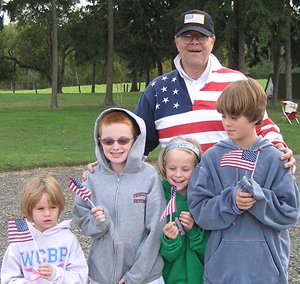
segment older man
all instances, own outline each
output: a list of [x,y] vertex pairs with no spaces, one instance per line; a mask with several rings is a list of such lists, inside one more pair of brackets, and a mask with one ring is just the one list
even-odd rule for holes
[[[246,79],[245,75],[237,71],[223,67],[216,57],[211,53],[216,39],[214,28],[214,24],[210,15],[203,11],[197,10],[191,10],[180,15],[176,24],[175,43],[179,53],[174,60],[176,69],[154,79],[145,90],[134,112],[145,120],[147,131],[147,137],[145,151],[145,157],[160,144],[163,148],[170,139],[178,136],[189,137],[198,141],[204,151],[227,136],[221,122],[221,115],[216,111],[215,103],[224,88],[232,82],[237,80]],[[265,113],[263,124],[257,128],[257,134],[265,137],[272,141],[276,146],[284,151],[283,159],[289,159],[287,167],[293,166],[295,162],[290,149],[286,148],[279,129]]]
[[[145,90],[141,97],[135,110],[136,114],[145,120],[147,135],[145,149],[145,157],[159,145],[163,147],[173,138],[179,136],[192,138],[198,142],[204,151],[227,136],[221,121],[221,115],[216,111],[215,103],[224,88],[232,82],[247,78],[241,72],[224,67],[215,56],[211,53],[216,39],[213,20],[208,13],[198,10],[191,10],[180,15],[176,22],[175,43],[179,53],[174,60],[176,69],[154,79]],[[286,147],[278,126],[265,114],[263,122],[257,129],[257,134],[267,138],[279,149],[283,151],[282,159],[286,159],[285,167],[291,167],[294,174],[296,170],[295,161],[292,150]],[[88,171],[93,172],[92,166],[96,163],[92,163],[88,165]]]

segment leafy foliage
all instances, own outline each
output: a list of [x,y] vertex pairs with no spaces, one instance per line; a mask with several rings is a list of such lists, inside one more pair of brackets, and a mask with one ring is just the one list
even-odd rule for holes
[[[176,18],[184,11],[194,9],[205,10],[213,17],[217,39],[213,51],[224,65],[237,69],[241,67],[241,61],[245,61],[247,74],[259,66],[277,57],[283,62],[285,45],[285,32],[287,19],[291,18],[291,33],[293,65],[297,67],[300,61],[299,34],[299,1],[292,1],[293,7],[288,0],[218,0],[214,1],[196,0],[177,1],[167,0],[114,0],[115,70],[118,70],[117,77],[113,78],[115,82],[131,76],[132,82],[144,79],[147,83],[153,76],[166,71],[162,68],[172,68],[171,61],[178,53],[173,42]],[[64,72],[74,73],[74,69],[81,70],[81,78],[87,79],[96,76],[93,72],[97,72],[99,80],[104,81],[107,53],[107,4],[107,0],[89,0],[87,6],[80,9],[76,6],[77,0],[57,0],[59,25],[59,77],[62,85],[64,78]],[[36,71],[50,82],[51,78],[51,39],[50,0],[11,0],[4,5],[4,9],[9,13],[10,19],[16,21],[15,36],[5,44],[0,53],[6,62],[1,62],[0,69],[10,65],[12,71],[16,71],[18,66]]]

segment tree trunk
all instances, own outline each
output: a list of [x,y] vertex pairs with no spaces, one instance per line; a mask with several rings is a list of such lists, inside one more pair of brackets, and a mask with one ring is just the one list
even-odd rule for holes
[[244,19],[245,18],[244,15],[245,4],[244,0],[238,0],[240,1],[236,1],[237,9],[236,8],[238,15],[236,18],[238,19],[237,25],[238,29],[238,70],[244,73],[246,72],[245,53],[245,38]]
[[292,68],[291,49],[291,42],[290,21],[290,17],[287,17],[287,23],[286,36],[285,55],[285,70],[286,90],[286,99],[292,101]]
[[91,93],[95,93],[96,76],[96,63],[95,60],[92,64],[92,86]]
[[239,68],[238,63],[238,52],[236,47],[235,46],[238,42],[236,37],[235,37],[236,39],[231,38],[227,40],[228,56],[228,66],[229,68],[237,70]]
[[274,24],[272,28],[272,37],[271,44],[272,52],[273,72],[274,73],[273,80],[273,92],[271,100],[272,102],[272,108],[275,108],[277,103],[278,93],[279,77],[280,57],[280,47],[281,49],[280,42],[280,30],[278,26],[278,24]]
[[239,42],[240,44],[239,38],[238,38],[240,34],[239,33],[240,26],[239,19],[240,15],[239,14],[239,6],[242,6],[238,4],[240,0],[237,0],[233,1],[233,14],[232,14],[235,20],[233,24],[233,31],[230,36],[230,40],[226,39],[229,45],[228,52],[228,67],[232,69],[238,70],[239,68]]
[[157,66],[158,76],[162,75],[163,73],[163,67],[161,61],[159,61],[158,63],[157,61]]
[[76,79],[76,83],[77,83],[79,93],[81,94],[81,87],[79,79],[78,74],[76,67],[74,67],[75,75]]
[[135,67],[134,68],[132,72],[132,79],[131,84],[132,82],[130,92],[134,92],[138,91],[137,82],[137,71]]
[[37,84],[34,80],[33,85],[33,89],[35,90],[35,94],[37,94],[38,91]]
[[57,17],[56,4],[56,0],[52,0],[52,63],[52,88],[51,103],[51,107],[52,109],[56,109],[58,107],[57,98],[58,76],[58,45],[57,24]]
[[[146,84],[144,85],[148,86],[150,82],[150,67],[148,63],[146,73]],[[140,88],[139,89],[140,91]]]
[[[173,71],[175,68],[175,66],[173,57],[170,58],[172,69]],[[175,57],[174,56],[174,58],[175,58]]]
[[67,50],[68,49],[64,48],[62,53],[61,64],[61,69],[60,76],[58,78],[58,83],[57,92],[58,94],[62,94],[63,92],[62,90],[64,82],[65,69],[67,53]]
[[14,94],[15,94],[16,88],[16,82],[15,81],[11,81],[11,89],[13,93]]
[[112,92],[113,94],[113,66],[114,46],[114,29],[113,8],[113,0],[108,0],[108,47],[107,58],[106,79],[106,94],[104,104],[106,106],[110,106],[114,105]]

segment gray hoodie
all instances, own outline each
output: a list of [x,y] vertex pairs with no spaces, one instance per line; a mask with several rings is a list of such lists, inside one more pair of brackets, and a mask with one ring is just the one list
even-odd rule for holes
[[[144,121],[133,113],[127,110],[118,108],[112,108],[101,113],[95,123],[94,135],[96,156],[99,163],[93,174],[89,174],[87,181],[83,184],[93,193],[91,200],[95,205],[103,208],[106,217],[105,222],[99,222],[90,213],[91,205],[77,196],[74,203],[73,214],[83,233],[92,237],[93,241],[88,259],[89,271],[91,278],[101,284],[115,284],[124,276],[126,284],[140,284],[150,282],[162,276],[163,261],[159,253],[160,245],[160,238],[164,224],[159,222],[165,203],[161,181],[157,171],[154,166],[142,161],[144,151],[146,134]],[[121,110],[130,115],[137,123],[141,132],[131,148],[123,171],[118,175],[110,169],[108,162],[98,141],[98,125],[103,116],[113,110]]]
[[[220,142],[208,150],[203,156],[200,164],[196,167],[189,184],[188,191],[188,199],[191,212],[199,226],[211,232],[205,253],[205,262],[204,283],[222,284],[226,283],[235,284],[288,284],[287,274],[290,242],[288,229],[294,226],[299,219],[299,210],[300,206],[299,191],[290,169],[284,169],[284,161],[280,160],[281,153],[266,139],[260,137],[247,149],[259,152],[254,172],[235,167],[220,167],[220,162],[226,153],[241,149],[229,139]],[[243,191],[251,193],[257,202],[248,210],[243,211],[237,208],[235,200],[237,186]]]

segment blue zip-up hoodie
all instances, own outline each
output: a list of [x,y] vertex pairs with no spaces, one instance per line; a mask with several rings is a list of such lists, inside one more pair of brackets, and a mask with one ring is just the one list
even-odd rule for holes
[[[299,218],[299,192],[293,176],[291,170],[283,168],[285,161],[280,160],[281,152],[274,147],[268,140],[260,137],[247,149],[260,152],[259,153],[252,178],[252,172],[238,168],[230,167],[220,167],[220,161],[224,154],[240,148],[232,140],[228,139],[220,142],[208,150],[203,156],[200,163],[195,169],[188,187],[188,199],[190,210],[197,224],[206,230],[211,230],[211,234],[206,248],[205,255],[204,283],[223,284],[288,284],[288,267],[290,243],[288,229],[294,226]],[[243,191],[250,192],[257,201],[250,210],[243,211],[238,209],[235,201],[236,191],[238,187]]]
[[[102,284],[116,284],[123,276],[127,284],[139,284],[148,283],[162,276],[163,260],[159,253],[161,236],[164,224],[159,221],[165,206],[165,200],[161,180],[155,167],[142,160],[145,144],[146,131],[144,121],[130,111],[117,108],[111,108],[101,113],[95,123],[94,136],[96,157],[99,162],[98,166],[94,168],[94,173],[88,175],[87,181],[83,183],[93,194],[91,200],[95,205],[103,208],[106,217],[104,222],[97,221],[90,212],[92,206],[77,196],[74,203],[73,214],[83,233],[92,237],[93,241],[88,259],[89,273],[92,279]],[[109,164],[98,141],[98,125],[103,116],[113,110],[124,111],[136,121],[141,132],[130,149],[126,164],[122,172],[118,175],[110,169]]]

